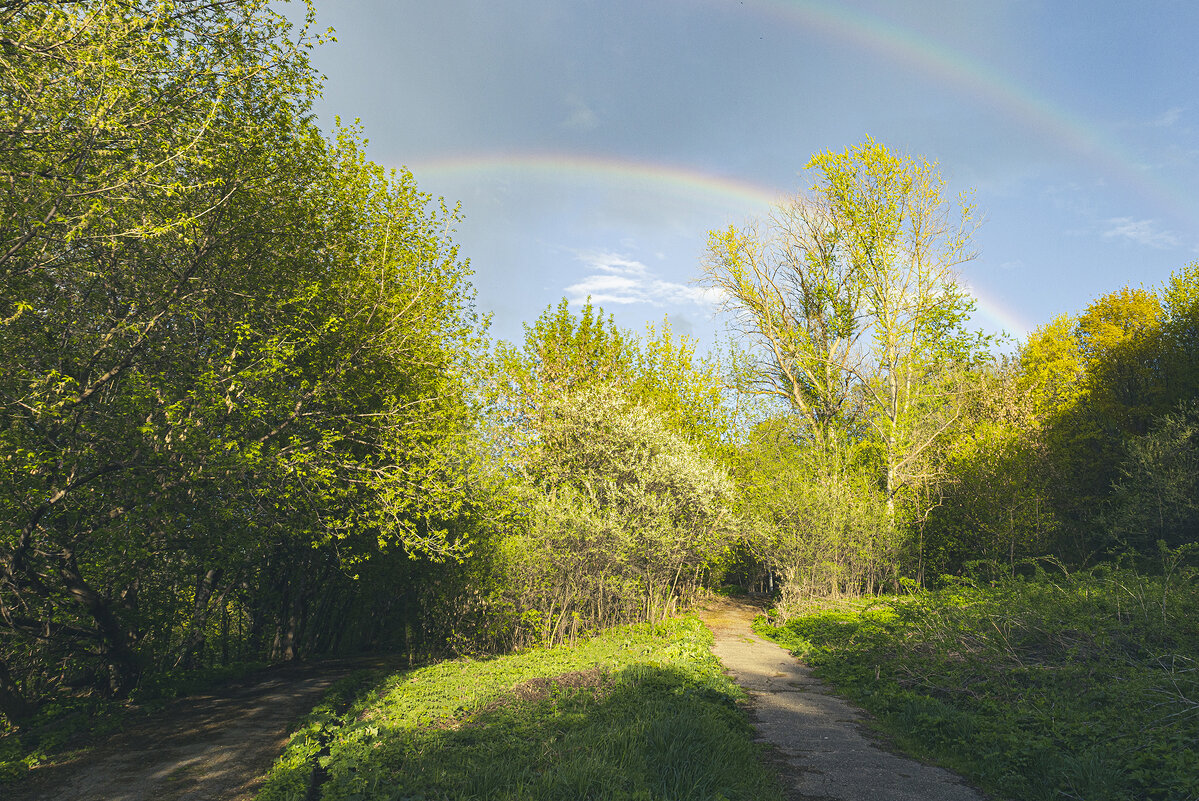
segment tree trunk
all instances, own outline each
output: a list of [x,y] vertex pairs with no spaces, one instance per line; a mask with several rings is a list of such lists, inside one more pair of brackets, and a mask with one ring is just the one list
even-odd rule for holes
[[101,655],[108,669],[108,690],[114,697],[124,697],[135,687],[140,675],[140,666],[136,655],[132,649],[131,634],[113,611],[109,602],[85,582],[76,564],[73,552],[68,549],[61,554],[59,573],[69,596],[87,611],[95,624],[101,640]]
[[13,679],[6,662],[0,659],[0,711],[10,723],[18,723],[30,717],[36,711],[37,706],[26,699]]
[[[195,589],[192,615],[177,657],[173,666],[188,669],[196,667],[198,653],[202,650],[205,637],[205,630],[210,611],[210,602],[213,591],[222,571],[218,567],[208,570],[198,581]],[[225,592],[221,592],[222,600]]]

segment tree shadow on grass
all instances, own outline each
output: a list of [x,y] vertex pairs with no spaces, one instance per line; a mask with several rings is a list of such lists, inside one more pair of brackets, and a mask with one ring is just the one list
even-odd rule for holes
[[320,789],[320,799],[399,801],[403,799],[587,799],[754,801],[781,798],[774,776],[763,766],[750,726],[727,689],[707,682],[704,676],[672,667],[638,664],[610,675],[596,670],[528,682],[484,705],[479,711],[423,728],[388,729],[378,721],[363,720],[351,724],[333,744],[325,764],[328,779]]

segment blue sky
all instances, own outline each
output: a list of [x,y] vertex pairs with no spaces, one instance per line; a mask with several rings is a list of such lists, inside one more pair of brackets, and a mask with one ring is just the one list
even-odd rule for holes
[[374,161],[411,170],[422,190],[461,204],[464,219],[455,237],[475,271],[479,310],[493,314],[492,336],[519,340],[522,325],[565,296],[579,302],[589,294],[627,328],[669,317],[675,330],[710,344],[722,326],[707,294],[694,284],[708,231],[764,215],[771,201],[811,186],[802,168],[815,151],[844,149],[871,136],[896,150],[936,161],[954,193],[969,189],[986,221],[974,237],[978,258],[962,267],[962,278],[980,298],[976,325],[1016,335],[1127,284],[1154,287],[1199,255],[1199,59],[1194,46],[1199,4],[1188,2],[910,0],[904,3],[767,0],[316,0],[318,28],[334,27],[337,41],[316,49],[314,63],[327,79],[316,110],[326,130],[335,116],[362,122]]

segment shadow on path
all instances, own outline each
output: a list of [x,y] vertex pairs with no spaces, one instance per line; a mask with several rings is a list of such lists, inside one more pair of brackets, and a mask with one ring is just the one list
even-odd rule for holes
[[249,801],[257,790],[261,779],[286,745],[289,725],[310,710],[332,683],[358,669],[385,665],[381,659],[349,659],[271,668],[238,685],[174,701],[166,709],[131,723],[123,730],[71,760],[39,768],[20,781],[0,787],[6,801],[69,799],[76,801]]

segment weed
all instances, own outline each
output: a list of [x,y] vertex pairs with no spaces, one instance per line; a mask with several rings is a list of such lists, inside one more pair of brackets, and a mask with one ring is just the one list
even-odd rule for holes
[[[686,618],[651,627],[643,625],[612,630],[577,646],[538,650],[490,660],[446,662],[390,676],[327,727],[332,734],[320,798],[330,801],[406,799],[608,799],[624,801],[657,801],[667,799],[779,799],[777,783],[761,763],[745,716],[734,703],[745,696],[723,673],[710,651],[710,635],[697,620]],[[299,731],[271,773],[258,801],[302,800],[296,768],[311,758],[310,737]]]
[[1199,671],[1194,670],[1199,654],[1199,579],[1182,567],[1164,576],[1146,576],[1124,568],[1105,566],[1089,572],[1009,578],[982,585],[966,583],[858,609],[823,612],[793,620],[778,628],[759,623],[758,630],[802,656],[826,679],[877,716],[880,724],[906,749],[960,771],[991,792],[1018,799],[1141,799],[1181,801],[1199,798]]

